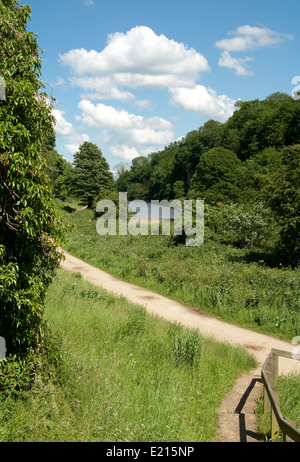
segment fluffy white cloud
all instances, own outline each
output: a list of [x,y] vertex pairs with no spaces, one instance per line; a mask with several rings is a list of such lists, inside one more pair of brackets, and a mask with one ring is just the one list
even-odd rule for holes
[[129,158],[137,157],[136,153],[140,151],[144,151],[153,146],[160,147],[170,143],[173,139],[172,124],[165,119],[158,117],[145,118],[141,116],[130,113],[125,110],[120,110],[110,106],[100,103],[96,105],[87,100],[81,100],[78,106],[81,111],[80,121],[87,127],[96,127],[102,129],[102,133],[106,140],[114,140],[113,147],[110,148],[113,155],[118,151],[119,156],[129,160]]
[[156,35],[153,30],[145,26],[137,26],[125,33],[116,33],[108,35],[108,44],[100,53],[95,50],[74,49],[65,54],[60,56],[60,61],[65,65],[70,67],[76,76],[87,75],[97,78],[100,84],[99,78],[113,76],[115,87],[119,85],[133,87],[147,86],[151,87],[188,86],[192,86],[201,73],[210,69],[205,57],[191,48],[187,48],[184,44],[177,42],[162,35]]
[[169,130],[172,128],[172,124],[165,119],[158,117],[144,118],[143,116],[132,114],[124,110],[119,110],[112,106],[105,105],[101,103],[94,105],[91,101],[85,100],[81,100],[78,106],[82,111],[81,119],[86,125],[114,129],[138,129],[151,128],[155,130]]
[[221,67],[225,67],[235,70],[237,75],[244,76],[253,75],[253,72],[248,69],[247,62],[254,59],[249,57],[241,58],[232,56],[229,52],[245,52],[249,50],[253,50],[278,44],[287,39],[291,40],[293,37],[289,34],[283,34],[264,27],[255,27],[248,25],[244,25],[239,27],[234,31],[227,33],[233,37],[223,39],[216,42],[215,46],[223,50],[218,63]]
[[57,136],[68,136],[72,135],[74,129],[71,123],[67,122],[64,116],[65,112],[57,109],[53,109],[51,114],[55,117],[56,123],[54,127]]
[[192,110],[200,114],[222,122],[225,122],[233,113],[235,109],[235,100],[231,99],[225,95],[217,95],[215,91],[202,85],[196,85],[195,88],[174,88],[170,89],[171,95],[172,95],[171,100],[172,104],[179,105],[185,110]]
[[84,134],[80,135],[76,135],[71,138],[76,141],[78,141],[77,142],[65,145],[66,149],[73,155],[78,151],[81,144],[86,141],[90,141],[90,139],[88,135],[87,134]]
[[128,147],[128,146],[124,144],[122,145],[117,145],[111,146],[110,150],[111,154],[115,157],[121,158],[128,161],[132,161],[132,160],[140,155],[138,151],[135,147]]
[[112,76],[100,77],[77,76],[73,76],[70,78],[72,85],[73,85],[81,88],[86,91],[92,91],[96,92],[85,95],[90,99],[97,99],[102,100],[106,99],[111,100],[117,100],[125,102],[135,100],[135,96],[131,92],[125,91],[120,90],[116,84]]
[[253,60],[253,58],[245,57],[247,58],[236,58],[232,57],[228,51],[227,51],[222,52],[222,53],[218,63],[221,67],[224,67],[235,70],[237,75],[242,75],[244,76],[249,75],[253,75],[253,71],[249,70],[247,64],[247,62]]
[[62,137],[71,142],[64,145],[71,154],[75,154],[78,150],[79,146],[85,141],[89,141],[89,136],[86,134],[79,134],[75,129],[72,124],[65,119],[64,115],[64,111],[56,109],[52,109],[52,115],[56,118],[56,122],[54,125],[55,132],[57,137]]
[[239,27],[234,31],[228,33],[234,37],[230,38],[226,38],[216,42],[216,47],[220,48],[227,51],[242,51],[253,50],[259,48],[278,44],[287,39],[292,39],[293,37],[289,34],[284,34],[262,27],[253,27],[248,25],[244,25]]
[[[155,106],[147,99],[138,100],[134,93],[142,88],[159,89],[168,89],[166,95],[170,102],[186,110],[195,111],[204,116],[224,121],[232,114],[234,101],[224,95],[218,96],[214,91],[198,84],[201,74],[210,69],[206,58],[196,50],[163,35],[158,35],[147,26],[136,26],[127,32],[109,34],[106,46],[101,50],[74,49],[60,56],[60,62],[71,70],[70,77],[72,85],[83,89],[84,93],[78,106],[81,112],[77,119],[85,128],[100,128],[101,141],[109,144],[110,154],[130,161],[139,155],[145,155],[167,145],[174,140],[173,127],[172,122],[160,117],[145,117],[103,103],[104,100],[117,101],[124,104],[129,102],[141,110],[147,108],[153,110]],[[95,104],[94,100],[101,100],[100,104]]]

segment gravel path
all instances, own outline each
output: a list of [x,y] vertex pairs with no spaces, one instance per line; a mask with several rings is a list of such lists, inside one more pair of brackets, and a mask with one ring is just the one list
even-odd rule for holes
[[[218,442],[244,442],[259,441],[259,436],[256,431],[254,411],[257,399],[262,390],[260,375],[261,366],[272,348],[288,351],[292,351],[295,345],[261,334],[220,321],[205,313],[188,308],[181,304],[144,288],[122,281],[107,273],[86,263],[64,251],[65,260],[61,262],[61,267],[69,272],[80,272],[83,279],[118,296],[123,296],[132,303],[144,306],[149,313],[163,318],[172,322],[177,322],[186,327],[199,329],[200,333],[204,336],[245,349],[256,358],[259,366],[256,370],[239,378],[233,389],[225,398],[219,410],[219,431]],[[300,372],[300,362],[279,358],[279,374],[288,374],[294,371]]]

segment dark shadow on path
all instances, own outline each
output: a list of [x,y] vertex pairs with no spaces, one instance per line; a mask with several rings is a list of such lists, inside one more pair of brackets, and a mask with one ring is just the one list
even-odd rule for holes
[[264,441],[264,435],[246,429],[246,414],[242,412],[243,409],[250,395],[254,388],[257,383],[262,383],[262,380],[257,378],[253,378],[245,391],[238,404],[233,414],[239,414],[239,424],[240,438],[240,442],[247,442],[247,436],[252,438],[253,440],[260,441]]

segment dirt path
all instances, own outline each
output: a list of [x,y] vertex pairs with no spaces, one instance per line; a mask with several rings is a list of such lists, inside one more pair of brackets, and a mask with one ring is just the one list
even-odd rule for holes
[[[225,398],[219,410],[220,421],[219,426],[219,441],[258,441],[258,436],[256,432],[254,412],[257,399],[261,392],[262,386],[260,379],[260,368],[272,348],[288,351],[292,351],[295,345],[261,334],[220,321],[205,313],[188,308],[177,302],[143,288],[120,280],[103,271],[88,264],[64,251],[65,259],[61,264],[62,268],[69,272],[81,272],[83,279],[118,296],[122,296],[133,303],[144,306],[149,313],[163,318],[172,322],[177,322],[189,328],[197,328],[203,336],[209,337],[217,341],[228,343],[234,346],[243,348],[256,357],[259,367],[254,371],[239,378],[234,388]],[[280,358],[279,365],[279,374],[287,374],[295,370],[300,373],[300,362]]]

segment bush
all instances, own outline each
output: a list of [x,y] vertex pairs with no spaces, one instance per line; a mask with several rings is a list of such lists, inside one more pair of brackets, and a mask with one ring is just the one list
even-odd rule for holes
[[242,204],[235,204],[223,205],[218,207],[206,206],[205,213],[205,223],[212,234],[212,238],[221,243],[229,244],[240,248],[247,247],[255,247],[265,249],[274,242],[276,235],[276,226],[273,219],[271,211],[261,203],[256,203],[251,206]]
[[43,133],[51,128],[54,121],[51,115],[51,106],[48,102],[47,95],[42,92],[43,86],[39,78],[41,67],[38,44],[34,34],[26,31],[27,20],[30,15],[30,8],[12,0],[3,0],[0,4],[0,34],[1,38],[0,59],[1,74],[6,84],[6,92],[5,99],[0,101],[0,292],[0,335],[5,338],[9,360],[2,364],[7,372],[7,386],[10,387],[10,377],[14,376],[19,377],[23,368],[21,359],[20,368],[16,364],[19,358],[26,358],[31,350],[36,351],[42,346],[44,336],[42,322],[44,300],[47,288],[58,265],[61,257],[58,247],[65,235],[65,227],[56,214],[50,181],[41,154],[41,141]]

